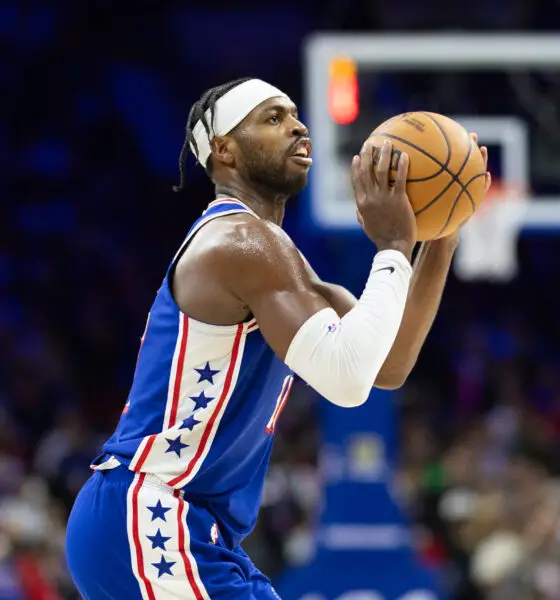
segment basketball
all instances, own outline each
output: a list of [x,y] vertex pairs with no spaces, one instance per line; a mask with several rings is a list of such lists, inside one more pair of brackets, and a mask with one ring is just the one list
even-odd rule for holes
[[394,146],[391,164],[391,176],[395,177],[401,153],[405,152],[410,156],[406,191],[416,216],[419,241],[435,239],[450,234],[472,215],[483,198],[485,185],[485,168],[481,152],[464,127],[457,122],[440,114],[427,112],[412,112],[398,115],[386,121],[376,128],[371,135],[376,147],[380,148],[385,140],[390,140]]

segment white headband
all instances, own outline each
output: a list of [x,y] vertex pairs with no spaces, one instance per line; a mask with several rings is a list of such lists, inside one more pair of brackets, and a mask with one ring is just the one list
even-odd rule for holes
[[211,152],[210,140],[215,136],[226,135],[236,126],[253,110],[264,101],[274,97],[288,97],[285,93],[271,85],[259,79],[251,79],[233,88],[216,101],[214,109],[214,119],[212,124],[210,120],[211,116],[210,108],[206,112],[206,118],[211,130],[211,136],[209,136],[201,120],[197,122],[193,130],[193,134],[197,148],[191,143],[191,149],[201,164],[205,167]]

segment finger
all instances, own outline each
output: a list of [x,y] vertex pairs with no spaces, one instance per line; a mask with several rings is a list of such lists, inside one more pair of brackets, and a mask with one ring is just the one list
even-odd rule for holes
[[380,155],[380,157],[377,168],[376,178],[379,186],[383,189],[389,189],[389,176],[392,152],[392,143],[388,140],[386,140],[383,145]]
[[360,168],[360,156],[354,156],[352,161],[351,168],[351,180],[353,189],[356,200],[365,194],[365,190],[361,179]]
[[471,133],[469,134],[475,144],[478,145],[478,135],[475,133]]
[[375,182],[375,171],[374,160],[376,148],[373,140],[369,139],[362,145],[359,158],[360,159],[359,172],[362,185],[364,191],[370,190]]
[[369,137],[364,143],[361,148],[359,156],[361,163],[366,164],[366,169],[368,164],[371,165],[373,164],[375,146],[372,140]]
[[483,158],[484,164],[485,171],[487,169],[488,157],[488,151],[487,147],[483,146],[480,149]]
[[485,179],[485,194],[490,189],[492,182],[491,172],[486,172]]
[[356,210],[356,214],[357,220],[359,223],[359,224],[363,226],[363,219],[361,215],[361,214],[357,208]]
[[407,153],[403,152],[400,157],[399,161],[398,168],[395,180],[394,191],[396,193],[405,193],[406,189],[406,185],[408,172],[409,168],[409,157]]

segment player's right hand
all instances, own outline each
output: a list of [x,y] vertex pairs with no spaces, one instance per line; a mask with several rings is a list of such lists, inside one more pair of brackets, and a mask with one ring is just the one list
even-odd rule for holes
[[368,139],[364,144],[358,156],[354,156],[351,169],[351,175],[358,215],[366,234],[375,244],[378,250],[395,249],[404,253],[410,261],[417,234],[416,221],[413,210],[406,193],[406,182],[410,157],[405,153],[401,153],[394,185],[390,185],[390,173],[392,150],[392,144],[386,140],[380,153],[377,169],[374,164],[374,155],[375,147],[373,141]]

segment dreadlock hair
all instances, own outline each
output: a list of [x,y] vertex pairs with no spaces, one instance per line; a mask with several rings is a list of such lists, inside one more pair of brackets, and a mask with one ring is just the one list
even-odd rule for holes
[[[194,128],[197,122],[201,120],[211,140],[214,134],[213,128],[215,104],[219,99],[232,89],[243,83],[252,79],[248,77],[235,80],[213,88],[208,89],[192,107],[189,113],[186,125],[186,136],[179,157],[180,184],[173,187],[173,191],[178,192],[184,190],[185,184],[185,166],[186,158],[192,144],[197,153],[198,149],[193,133]],[[210,178],[212,174],[212,156],[208,158],[207,164],[203,166]],[[210,108],[210,119],[207,119],[206,113]]]

